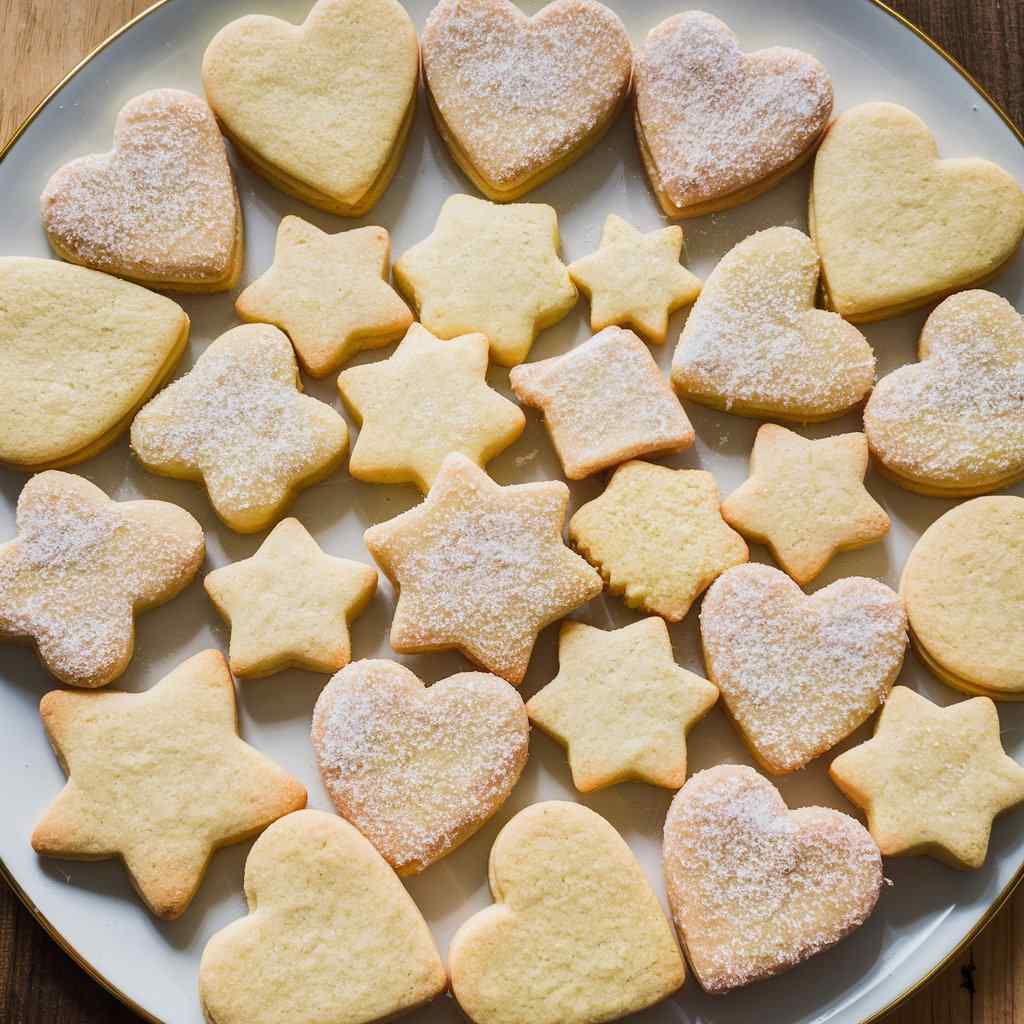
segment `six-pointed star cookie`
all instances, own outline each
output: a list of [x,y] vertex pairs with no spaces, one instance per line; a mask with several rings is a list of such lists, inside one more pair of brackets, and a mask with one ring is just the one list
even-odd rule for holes
[[413,321],[409,309],[388,282],[390,242],[388,232],[380,227],[368,226],[330,235],[294,215],[283,218],[278,229],[273,265],[238,296],[234,307],[243,321],[271,323],[288,333],[303,369],[314,377],[324,377],[361,350],[382,347],[398,339]]
[[651,617],[617,630],[606,631],[577,622],[564,622],[559,637],[559,674],[526,704],[531,721],[567,747],[574,784],[583,793],[630,779],[670,788],[679,788],[686,779],[686,733],[714,705],[719,693],[714,685],[675,663],[667,626],[661,617]]
[[338,387],[345,404],[362,425],[348,466],[353,477],[377,483],[414,483],[424,492],[428,491],[446,456],[456,451],[482,466],[516,440],[525,428],[525,417],[518,407],[487,386],[488,341],[481,333],[441,341],[420,325],[414,324],[389,359],[348,369],[339,376]]
[[292,517],[279,523],[252,557],[212,571],[203,581],[210,598],[231,626],[229,658],[234,675],[259,678],[293,666],[320,672],[336,672],[352,658],[348,624],[363,611],[376,590],[377,570],[360,562],[327,555],[298,520]]
[[499,205],[465,195],[453,195],[443,204],[433,234],[406,252],[395,264],[395,282],[414,304],[425,327],[440,338],[452,338],[461,334],[479,332],[489,337],[491,358],[505,367],[524,361],[538,333],[562,319],[574,306],[579,295],[558,255],[559,237],[556,211],[548,205],[519,203]]
[[305,787],[245,742],[237,734],[234,686],[222,654],[211,649],[191,657],[145,693],[75,693],[55,690],[44,697],[39,708],[48,735],[69,780],[31,836],[33,848],[41,855],[91,861],[121,856],[142,899],[155,915],[170,919],[184,912],[199,886],[210,857],[217,848],[251,838],[277,818],[306,805]]
[[927,854],[958,868],[978,868],[985,862],[993,818],[1024,800],[1024,768],[1004,752],[1000,739],[1000,723],[995,704],[987,697],[977,697],[942,708],[906,687],[895,687],[885,704],[872,739],[838,756],[830,766],[830,777],[850,800],[866,810],[869,829],[884,856]]
[[722,504],[722,518],[747,538],[768,544],[778,564],[802,586],[815,578],[836,552],[857,549],[880,539],[889,531],[889,517],[862,485],[869,461],[867,441],[863,433],[852,433],[811,440],[775,424],[765,424],[758,429],[750,461],[750,478]]
[[501,487],[466,457],[455,453],[446,458],[426,499],[418,507],[365,531],[367,549],[400,592],[390,635],[393,648],[403,654],[456,648],[477,664],[517,685],[523,680],[539,630],[601,593],[601,577],[563,543],[562,529],[569,498],[567,485],[550,481]]
[[610,214],[606,220],[599,249],[571,264],[568,269],[573,280],[591,301],[591,328],[596,332],[612,324],[632,328],[647,339],[660,344],[665,341],[669,314],[697,299],[701,286],[700,280],[680,264],[683,242],[683,232],[680,226],[671,226],[645,234],[615,214]]

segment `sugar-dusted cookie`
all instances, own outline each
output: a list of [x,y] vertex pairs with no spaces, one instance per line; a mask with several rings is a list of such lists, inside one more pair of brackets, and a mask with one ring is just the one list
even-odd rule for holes
[[865,828],[848,815],[829,808],[807,807],[789,811],[777,789],[749,766],[720,765],[694,775],[672,801],[664,827],[663,858],[669,903],[693,972],[706,992],[721,993],[782,972],[834,945],[865,922],[874,909],[883,883],[882,862],[877,845]]
[[1015,179],[995,164],[978,158],[939,159],[936,143],[924,121],[902,106],[878,102],[863,104],[843,112],[828,129],[815,161],[809,209],[810,229],[822,261],[823,288],[829,307],[855,323],[895,316],[991,278],[1012,257],[1024,235],[1024,194]]
[[465,195],[452,195],[445,201],[432,234],[402,255],[394,266],[395,282],[412,301],[425,328],[442,339],[479,331],[489,338],[491,359],[503,366],[512,366],[524,361],[539,331],[560,321],[574,306],[579,296],[559,255],[559,237],[556,210],[545,204],[518,204],[502,206]]
[[384,192],[400,162],[413,118],[418,71],[418,44],[412,22],[398,0],[318,0],[300,26],[266,15],[247,15],[223,27],[207,47],[202,64],[203,83],[209,103],[240,156],[276,187],[328,212],[355,217],[366,213]]
[[48,671],[63,683],[84,687],[101,687],[123,674],[133,654],[135,614],[172,599],[193,579],[204,559],[203,529],[186,511],[168,502],[149,500],[115,502],[85,478],[57,471],[48,471],[30,478],[19,496],[16,515],[17,536],[0,546],[0,640],[32,643]]
[[605,631],[577,622],[564,622],[559,637],[559,674],[528,701],[527,710],[531,721],[567,747],[574,785],[583,793],[632,779],[670,788],[680,787],[686,779],[686,732],[708,712],[719,696],[715,686],[675,663],[667,626],[661,617],[651,617],[616,630]]
[[860,577],[844,578],[807,597],[787,575],[769,566],[751,563],[730,570],[718,578],[706,594],[700,613],[701,639],[709,678],[720,688],[723,705],[761,766],[772,774],[796,771],[842,740],[874,713],[885,700],[900,671],[907,643],[907,621],[900,597],[882,582]]
[[692,446],[695,435],[689,419],[645,344],[632,332],[618,327],[608,327],[581,345],[560,356],[515,367],[510,371],[510,383],[518,400],[541,410],[567,478],[577,480],[632,458],[659,453],[676,452]]
[[229,658],[231,671],[237,676],[254,677],[267,676],[290,666],[321,672],[335,672],[351,661],[349,623],[365,609],[377,587],[377,572],[372,567],[356,561],[327,555],[297,519],[291,518],[280,521],[252,557],[216,569],[204,578],[206,592],[231,627]]
[[671,217],[693,217],[739,205],[767,190],[806,162],[829,122],[833,100],[832,84],[825,68],[811,54],[776,46],[745,54],[733,32],[719,19],[699,11],[688,11],[666,19],[651,31],[636,59],[635,132],[651,185],[665,213]]
[[932,671],[948,684],[964,692],[991,696],[995,699],[1024,700],[1024,558],[1024,498],[1010,496],[976,498],[951,509],[932,524],[919,539],[905,564],[900,586],[917,652]]
[[648,340],[659,344],[665,341],[669,314],[695,300],[701,289],[701,281],[680,264],[683,242],[683,228],[674,225],[645,234],[615,214],[609,214],[605,222],[600,247],[594,252],[569,264],[569,273],[578,288],[588,296],[591,305],[590,320],[592,330],[599,331],[612,325],[631,328]]
[[995,705],[988,697],[977,697],[942,708],[907,687],[894,688],[878,720],[873,738],[838,756],[829,767],[830,777],[850,800],[865,810],[870,831],[885,856],[927,854],[962,870],[981,867],[985,861],[994,817],[1024,801],[1024,767],[1005,754],[1000,739],[1000,723]]
[[372,225],[330,235],[299,217],[287,216],[279,223],[273,265],[237,297],[234,309],[244,321],[271,323],[288,333],[303,369],[313,377],[324,377],[362,350],[382,347],[400,338],[413,321],[409,309],[388,282],[390,241],[387,230]]
[[741,537],[725,524],[720,515],[718,489],[710,473],[697,470],[678,470],[634,460],[617,468],[603,494],[583,506],[571,517],[569,533],[572,543],[600,571],[612,593],[622,595],[627,605],[656,614],[673,623],[683,619],[696,597],[722,572],[748,559],[748,549]]
[[348,467],[354,478],[380,483],[414,483],[424,492],[428,491],[448,453],[459,452],[481,467],[520,437],[525,426],[525,417],[520,408],[487,385],[488,340],[478,333],[441,341],[420,324],[414,324],[389,359],[346,369],[339,377],[338,384],[342,399],[361,427]]
[[495,903],[463,923],[448,947],[452,992],[472,1024],[601,1024],[638,1011],[667,997],[684,983],[684,964],[660,905],[631,849],[608,822],[581,804],[553,801],[533,804],[515,816],[499,833],[490,854],[489,881]]
[[110,152],[80,157],[55,171],[40,197],[43,225],[53,250],[66,260],[156,287],[187,292],[214,292],[234,288],[243,264],[242,216],[223,140],[211,110],[199,97],[174,89],[156,89],[134,98],[121,109],[114,128],[114,147]]
[[518,780],[528,757],[529,725],[522,699],[510,684],[495,676],[477,672],[459,673],[426,687],[407,667],[385,660],[364,660],[351,664],[336,675],[319,696],[313,715],[312,738],[324,783],[339,813],[355,824],[400,875],[416,874],[446,855],[471,836],[502,806]]
[[767,544],[779,565],[802,586],[814,579],[837,552],[860,548],[881,539],[889,530],[890,518],[862,485],[869,461],[868,447],[864,434],[850,433],[814,440],[777,425],[764,423],[757,432],[751,457],[749,478],[722,503],[722,518],[747,538]]
[[811,241],[800,231],[786,226],[757,232],[730,250],[711,273],[684,326],[673,360],[671,379],[682,397],[741,415],[808,423],[837,417],[864,399],[874,383],[875,356],[863,334],[836,314],[814,308],[820,262]]
[[40,855],[79,860],[122,859],[141,898],[156,916],[171,919],[182,915],[199,886],[212,853],[220,847],[252,838],[274,820],[306,805],[306,791],[300,783],[238,737],[233,683],[222,654],[210,649],[192,656],[145,693],[52,691],[41,700],[40,711],[48,736],[69,780],[32,834],[32,846]]
[[602,591],[598,574],[563,543],[562,530],[570,493],[564,483],[549,481],[499,487],[485,472],[461,454],[447,456],[426,499],[418,506],[386,522],[371,526],[364,535],[367,548],[399,592],[390,638],[392,647],[403,654],[456,648],[482,668],[518,685],[524,677],[538,632]]
[[865,433],[882,472],[907,489],[938,496],[972,496],[1010,485],[1024,475],[1024,320],[1006,300],[988,291],[974,290],[956,294],[940,304],[926,320],[918,345],[919,363],[900,367],[878,382],[864,411]]
[[137,414],[131,428],[131,449],[148,469],[162,475],[204,482],[215,511],[228,526],[242,533],[264,529],[276,518],[299,490],[328,476],[341,463],[347,448],[347,429],[341,416],[332,407],[301,393],[301,381],[292,348],[284,334],[270,325],[246,325],[230,329],[207,347],[188,374],[171,384]]
[[422,32],[422,55],[424,75],[435,123],[457,164],[487,197],[498,202],[516,199],[566,168],[598,141],[618,114],[630,90],[633,46],[619,17],[597,0],[555,0],[529,18],[511,0],[441,0],[430,14]]
[[135,412],[167,379],[188,343],[189,317],[174,301],[117,278],[55,260],[17,257],[0,259],[0,463],[28,471],[69,466],[102,452],[127,428]]

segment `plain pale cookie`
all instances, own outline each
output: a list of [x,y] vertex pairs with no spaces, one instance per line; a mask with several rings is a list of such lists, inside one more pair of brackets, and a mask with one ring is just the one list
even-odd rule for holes
[[571,518],[569,533],[573,545],[601,572],[611,593],[622,595],[627,606],[660,615],[670,622],[682,621],[696,597],[722,572],[748,559],[748,549],[742,538],[725,524],[719,512],[719,493],[712,475],[704,470],[678,470],[634,460],[617,468],[603,494],[580,508]]
[[222,654],[210,649],[191,657],[145,693],[75,693],[55,690],[44,697],[39,708],[49,739],[69,780],[32,835],[32,847],[41,855],[76,860],[122,859],[141,898],[155,915],[169,920],[180,916],[191,902],[215,849],[254,837],[275,819],[305,806],[307,793],[302,785],[238,737],[234,686]]
[[695,433],[682,407],[646,346],[630,331],[611,326],[563,355],[513,368],[510,373],[511,388],[521,402],[541,410],[567,478],[575,480],[638,456],[680,451],[693,445]]
[[789,811],[777,789],[749,766],[721,765],[694,775],[674,798],[665,823],[663,857],[668,896],[676,926],[697,979],[706,991],[718,994],[782,972],[831,947],[864,923],[875,907],[883,882],[882,861],[873,838],[854,818],[833,809],[812,806]]
[[399,592],[390,637],[392,647],[401,654],[456,649],[477,664],[516,685],[523,681],[538,631],[602,592],[600,576],[565,545],[561,534],[570,495],[566,484],[550,481],[501,487],[463,455],[453,454],[446,458],[427,498],[420,505],[384,523],[369,527],[364,536],[368,550]]
[[342,400],[361,426],[350,460],[349,471],[355,478],[377,483],[412,483],[427,493],[448,453],[459,452],[481,467],[518,439],[526,425],[521,409],[487,385],[488,341],[481,333],[441,341],[419,324],[414,324],[389,359],[348,369],[339,376],[338,385]]
[[244,325],[226,332],[207,347],[188,374],[172,383],[138,413],[131,427],[131,447],[145,467],[161,475],[204,482],[216,514],[231,528],[242,533],[262,530],[277,518],[298,491],[329,476],[342,461],[347,448],[347,429],[341,416],[327,404],[301,394],[301,380],[292,347],[283,333],[268,325]]
[[460,673],[426,686],[410,671],[399,664],[381,659],[355,662],[334,677],[320,695],[313,714],[312,739],[324,783],[339,813],[356,825],[400,875],[417,874],[467,840],[501,807],[517,782],[528,758],[529,724],[521,697],[510,684],[495,676],[477,672]]
[[473,1024],[601,1024],[638,1011],[667,997],[684,983],[684,965],[660,905],[634,855],[615,829],[596,813],[579,804],[555,801],[534,804],[515,816],[499,833],[490,854],[489,881],[495,904],[470,918],[455,934],[448,949],[452,992]]
[[735,567],[715,581],[704,600],[700,614],[702,646],[709,677],[720,689],[724,706],[760,765],[772,774],[797,771],[851,733],[883,704],[901,669],[907,642],[907,619],[899,595],[876,580],[859,577],[844,578],[808,596],[785,574],[766,565],[752,564]]
[[874,383],[875,356],[861,332],[834,313],[814,308],[820,262],[811,241],[801,232],[789,227],[775,227],[753,234],[728,252],[710,275],[686,322],[674,356],[671,377],[676,388],[683,397],[739,415],[777,418],[798,423],[834,419],[864,399]]
[[202,528],[186,511],[168,502],[149,500],[114,502],[85,478],[57,471],[46,471],[29,479],[18,498],[16,517],[18,536],[0,546],[0,639],[32,642],[47,670],[64,684],[86,687],[104,686],[124,672],[134,652],[134,615],[172,599],[193,579],[203,561],[205,548]]
[[566,747],[575,787],[584,793],[631,779],[677,789],[686,779],[686,733],[704,716],[718,699],[717,687],[675,663],[667,626],[661,617],[652,617],[617,630],[605,631],[577,622],[564,622],[559,637],[559,674],[526,704],[530,720]]

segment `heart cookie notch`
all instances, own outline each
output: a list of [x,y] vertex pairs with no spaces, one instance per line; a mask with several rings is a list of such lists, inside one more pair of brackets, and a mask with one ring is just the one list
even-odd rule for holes
[[883,884],[882,863],[878,847],[865,828],[846,814],[819,806],[789,810],[776,788],[749,766],[721,765],[695,774],[673,799],[665,822],[662,858],[670,907],[692,969],[706,992],[721,993],[782,972],[832,946],[865,922],[874,909]]

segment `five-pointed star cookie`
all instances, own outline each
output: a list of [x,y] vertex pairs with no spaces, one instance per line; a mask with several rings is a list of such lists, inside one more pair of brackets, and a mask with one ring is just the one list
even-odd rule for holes
[[210,649],[191,657],[145,693],[104,692],[94,693],[50,692],[41,701],[40,712],[51,742],[69,780],[32,834],[32,846],[40,854],[66,859],[95,860],[121,857],[140,896],[155,915],[172,920],[184,912],[199,886],[212,853],[220,847],[251,838],[276,819],[306,805],[305,787],[238,737],[234,686],[222,654]]
[[866,811],[868,827],[884,856],[927,854],[958,868],[978,868],[985,862],[993,818],[1024,800],[1024,768],[1004,752],[1000,739],[1000,723],[995,704],[987,697],[977,697],[942,708],[906,687],[895,687],[885,703],[873,738],[838,756],[830,765],[830,777],[848,798]]
[[683,242],[683,229],[676,225],[644,234],[620,217],[610,213],[606,220],[599,249],[569,265],[569,272],[576,285],[589,297],[591,304],[591,327],[595,332],[613,324],[632,328],[649,340],[660,344],[665,341],[669,315],[674,311],[695,301],[701,290],[701,280],[680,264]]
[[273,265],[238,296],[234,307],[242,320],[275,324],[289,335],[303,369],[313,377],[324,377],[361,350],[382,347],[398,339],[413,321],[409,309],[388,282],[390,242],[388,231],[380,227],[368,226],[330,235],[295,215],[282,219],[277,235]]
[[229,656],[231,671],[237,676],[256,677],[269,675],[290,666],[331,673],[343,668],[352,658],[348,624],[365,609],[376,589],[377,571],[364,563],[327,555],[298,520],[290,517],[279,523],[252,557],[212,571],[203,581],[209,596],[231,627]]
[[567,485],[550,481],[501,487],[465,456],[454,454],[447,456],[426,499],[415,508],[365,531],[367,548],[399,592],[391,633],[392,647],[403,654],[456,648],[477,664],[517,685],[523,680],[539,630],[601,593],[601,577],[563,543],[562,530],[569,498]]
[[432,234],[402,255],[393,268],[397,285],[412,301],[424,326],[441,339],[479,331],[489,338],[491,359],[504,366],[514,366],[525,359],[539,331],[560,321],[574,306],[579,295],[558,255],[559,239],[556,211],[548,205],[519,203],[500,205],[465,195],[453,195],[445,201]]
[[487,386],[488,342],[483,334],[473,334],[442,341],[418,324],[414,324],[389,359],[348,369],[339,376],[338,387],[345,404],[362,425],[348,466],[353,477],[377,483],[414,483],[424,492],[428,491],[446,456],[457,451],[481,466],[514,442],[524,430],[525,418],[520,408]]
[[750,461],[750,478],[722,504],[722,518],[747,538],[768,544],[778,564],[801,586],[815,579],[836,552],[857,549],[880,539],[889,531],[890,519],[862,485],[869,461],[868,447],[864,433],[850,433],[813,441],[775,424],[765,424],[758,429]]
[[531,721],[567,747],[574,784],[583,793],[632,779],[670,788],[680,788],[686,779],[686,733],[714,705],[719,693],[714,685],[675,663],[667,626],[661,617],[651,617],[617,630],[606,631],[577,622],[564,622],[559,636],[559,674],[526,704]]

